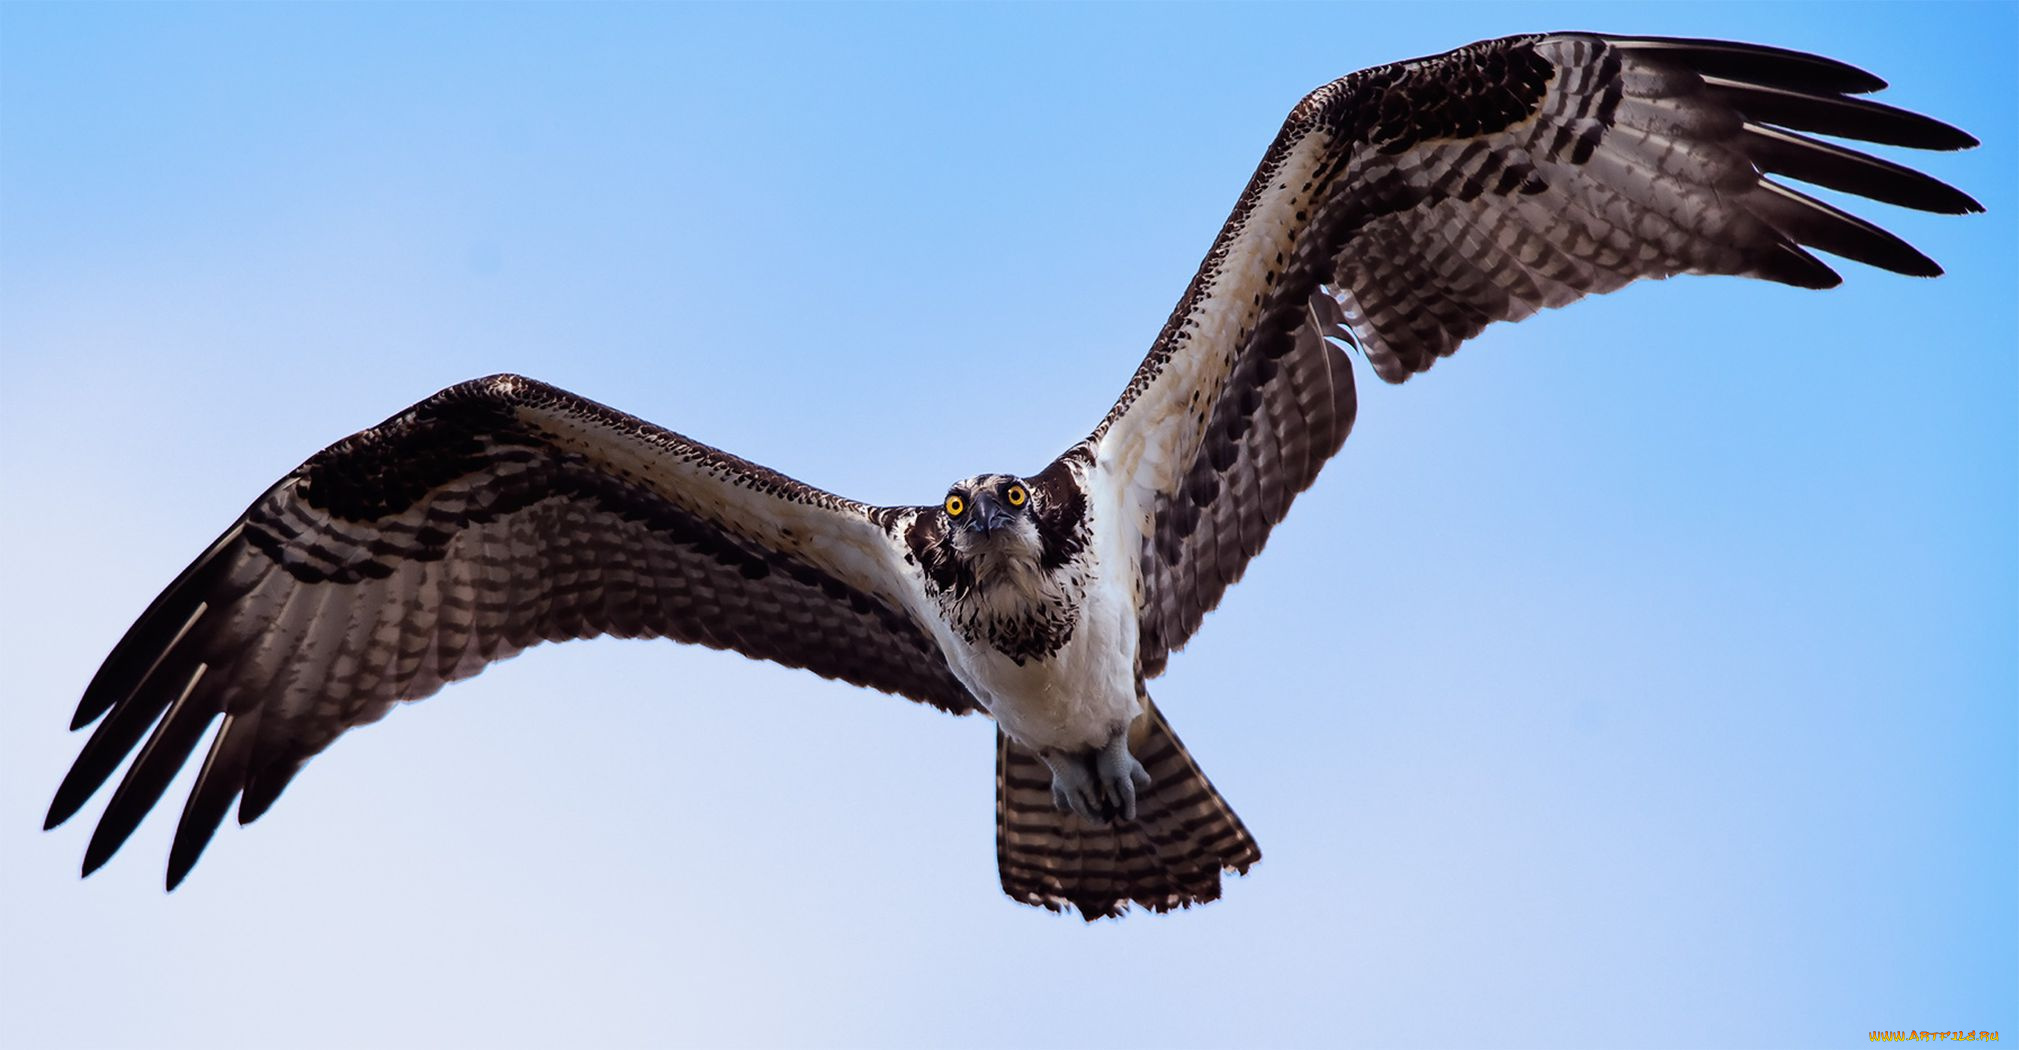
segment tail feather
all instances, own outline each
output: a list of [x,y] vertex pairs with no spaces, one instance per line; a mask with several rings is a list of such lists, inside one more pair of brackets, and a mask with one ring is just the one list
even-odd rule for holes
[[1159,913],[1219,898],[1222,869],[1245,873],[1261,854],[1245,827],[1203,774],[1157,710],[1145,699],[1145,712],[1131,728],[1131,750],[1150,775],[1152,782],[1138,793],[1138,819],[1098,826],[1053,806],[1050,768],[1034,753],[1013,742],[998,729],[997,786],[998,861],[1003,889],[1014,900],[1060,912],[1070,904],[1088,921],[1122,914],[1131,902]]

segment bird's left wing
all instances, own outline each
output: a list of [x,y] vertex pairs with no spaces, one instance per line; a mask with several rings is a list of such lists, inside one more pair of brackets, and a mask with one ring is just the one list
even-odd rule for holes
[[1350,75],[1313,92],[1292,111],[1173,315],[1109,416],[1075,454],[1092,456],[1120,515],[1140,531],[1141,666],[1152,676],[1190,635],[1346,437],[1356,410],[1350,362],[1333,341],[1356,343],[1379,377],[1397,383],[1424,369],[1493,322],[1513,320],[1641,279],[1688,273],[1737,274],[1818,289],[1840,281],[1806,246],[1904,274],[1937,275],[1938,266],[1890,233],[1767,178],[1772,173],[1909,207],[1951,213],[1982,210],[1970,197],[1919,172],[1800,134],[1800,130],[1918,148],[1957,149],[1976,144],[1967,134],[1928,118],[1853,97],[1885,83],[1844,63],[1780,49],[1713,41],[1556,34],[1502,39]]
[[167,879],[172,888],[189,869],[236,797],[242,823],[259,817],[303,764],[345,731],[539,642],[599,635],[658,636],[729,649],[964,713],[976,707],[906,606],[893,527],[909,513],[854,503],[556,388],[512,375],[455,386],[321,452],[276,484],[152,603],[109,656],[85,692],[73,726],[100,720],[52,802],[48,826],[67,820],[139,744],[140,748],[95,830],[84,860],[89,874],[125,841],[215,720],[219,724],[174,838]]

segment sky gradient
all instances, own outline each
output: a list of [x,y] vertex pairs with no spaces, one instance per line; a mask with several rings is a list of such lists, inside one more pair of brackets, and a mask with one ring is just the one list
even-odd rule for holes
[[[0,17],[0,618],[0,1045],[1847,1046],[1874,1029],[2019,1029],[2019,199],[2019,20],[2012,5],[1279,7],[5,6]],[[1362,369],[1357,432],[1152,693],[1263,847],[1264,861],[1208,908],[1090,925],[1013,905],[995,887],[990,725],[699,647],[604,641],[542,647],[342,739],[252,828],[225,827],[182,889],[161,893],[166,846],[193,767],[108,868],[82,883],[75,870],[107,792],[53,834],[40,817],[83,737],[63,731],[85,682],[144,604],[253,497],[315,450],[453,382],[502,370],[530,374],[859,500],[920,504],[977,471],[1033,472],[1092,427],[1136,366],[1291,104],[1346,72],[1511,32],[1567,28],[1736,38],[1818,51],[1890,79],[1884,101],[1936,115],[1985,140],[1973,153],[1903,157],[1980,198],[1989,214],[1957,219],[1858,205],[1950,269],[1932,282],[1840,263],[1846,285],[1826,295],[1724,278],[1650,283],[1489,332],[1425,376],[1391,389]]]

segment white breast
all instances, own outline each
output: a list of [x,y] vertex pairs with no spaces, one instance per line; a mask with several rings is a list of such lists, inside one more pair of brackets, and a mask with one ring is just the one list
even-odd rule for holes
[[1099,747],[1138,714],[1134,679],[1138,637],[1134,601],[1106,577],[1098,577],[1089,588],[1079,621],[1069,642],[1047,660],[1028,660],[1021,665],[990,648],[973,646],[942,626],[939,639],[955,673],[1012,738],[1031,748],[1074,750]]
[[1103,745],[1138,714],[1135,685],[1138,634],[1133,561],[1116,558],[1103,540],[1100,515],[1095,515],[1080,613],[1069,640],[1049,657],[1019,663],[985,644],[972,644],[943,619],[934,602],[923,593],[923,580],[915,573],[914,615],[931,629],[953,672],[1012,738],[1032,749],[1085,749]]

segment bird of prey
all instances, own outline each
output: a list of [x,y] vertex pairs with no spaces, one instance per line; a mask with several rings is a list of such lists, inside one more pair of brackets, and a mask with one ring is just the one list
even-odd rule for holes
[[98,723],[53,799],[48,826],[68,820],[138,746],[85,851],[87,875],[117,851],[215,723],[167,860],[170,889],[186,876],[234,800],[242,823],[262,816],[304,764],[346,731],[540,642],[602,635],[663,637],[725,649],[996,722],[996,819],[1000,885],[1014,900],[1099,919],[1137,905],[1161,912],[1218,898],[1223,871],[1245,872],[1261,856],[1254,840],[1187,752],[1146,692],[1349,434],[1357,410],[1350,349],[1391,384],[1426,370],[1486,327],[1644,279],[1691,273],[1741,275],[1819,290],[1841,281],[1809,248],[1906,275],[1936,276],[1939,266],[1892,234],[1777,181],[1776,175],[1927,212],[1979,212],[1972,198],[1924,174],[1803,133],[1934,150],[1969,148],[1976,140],[1941,122],[1857,97],[1885,84],[1840,62],[1777,48],[1713,41],[1563,33],[1505,38],[1353,74],[1317,89],[1294,107],[1140,367],[1090,435],[1032,474],[978,473],[923,506],[865,506],[533,379],[504,374],[456,385],[319,452],[268,489],[141,614],[87,686],[72,728]]

